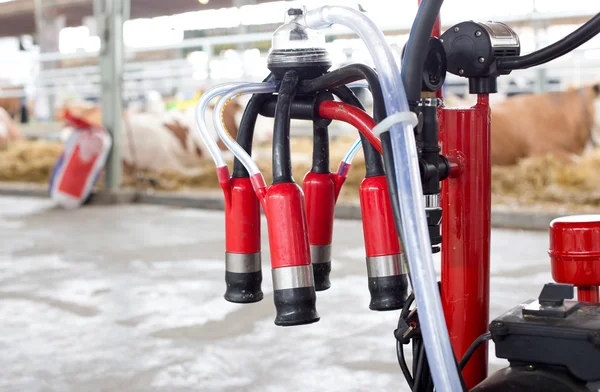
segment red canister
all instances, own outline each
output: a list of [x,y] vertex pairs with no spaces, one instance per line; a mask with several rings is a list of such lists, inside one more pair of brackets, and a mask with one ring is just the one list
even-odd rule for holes
[[598,287],[600,283],[600,215],[578,215],[558,218],[552,221],[549,228],[550,240],[549,254],[551,259],[552,274],[555,281],[561,283],[570,283],[576,286],[578,290],[578,300],[586,302],[599,302]]

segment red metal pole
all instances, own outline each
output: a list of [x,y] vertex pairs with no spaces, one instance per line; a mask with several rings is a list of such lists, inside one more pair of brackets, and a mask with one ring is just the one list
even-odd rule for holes
[[[439,112],[439,123],[442,152],[456,168],[442,186],[442,239],[441,295],[446,319],[455,354],[459,360],[476,338],[487,331],[489,319],[489,290],[491,186],[490,131],[490,112],[488,95],[478,95],[477,105],[467,109],[454,109],[442,107]],[[469,390],[480,382],[487,376],[488,345],[484,342],[476,352],[463,372]]]
[[585,287],[578,287],[577,290],[577,296],[579,301],[584,302],[600,302],[599,294],[599,290],[598,286],[589,286]]
[[[439,15],[437,17],[432,31],[431,36],[436,37],[440,37],[441,33],[441,23]],[[420,1],[419,2],[420,4]]]

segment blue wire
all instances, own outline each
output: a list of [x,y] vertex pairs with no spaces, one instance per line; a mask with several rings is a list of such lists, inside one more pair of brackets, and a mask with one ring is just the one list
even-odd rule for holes
[[343,173],[344,169],[347,164],[346,159],[348,159],[348,157],[352,155],[353,152],[357,149],[361,147],[361,143],[359,142],[354,144],[344,159],[343,164],[340,168],[338,175],[342,175],[340,174]]

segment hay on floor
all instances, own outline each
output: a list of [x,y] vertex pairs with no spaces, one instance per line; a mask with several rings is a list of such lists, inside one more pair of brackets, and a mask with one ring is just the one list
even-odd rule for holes
[[[518,165],[503,167],[494,167],[492,171],[492,190],[494,203],[498,204],[518,206],[545,206],[547,210],[559,205],[600,207],[600,181],[596,178],[600,165],[600,147],[570,160],[549,155],[524,159]],[[13,144],[0,151],[0,181],[47,183],[52,169],[62,150],[62,146],[59,142],[37,141],[26,141]],[[171,191],[194,189],[218,189],[219,186],[212,161],[207,161],[199,167],[194,175],[186,175],[173,171],[152,172],[137,170],[125,164],[123,180],[124,186]],[[293,175],[299,183],[310,168],[312,145],[310,138],[299,138],[293,140]],[[365,166],[363,156],[358,153],[343,189],[341,197],[345,199],[357,199],[358,195],[357,190],[365,174]],[[331,142],[331,169],[336,170],[340,161],[353,141],[353,138],[338,138]],[[265,176],[267,183],[271,182],[271,161],[269,148],[262,146],[255,148],[259,166]]]

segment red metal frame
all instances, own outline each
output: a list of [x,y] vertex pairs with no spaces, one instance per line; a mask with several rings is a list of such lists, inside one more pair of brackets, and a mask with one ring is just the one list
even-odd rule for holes
[[[490,140],[491,118],[488,95],[478,95],[477,105],[466,109],[454,109],[443,107],[438,110],[440,138],[442,153],[449,159],[451,166],[450,178],[442,182],[441,204],[443,212],[442,232],[441,296],[447,324],[455,355],[460,360],[474,340],[488,330],[489,316],[490,246],[491,226],[491,149]],[[486,378],[488,369],[488,345],[484,342],[470,360],[463,373],[467,388],[472,388]],[[431,36],[439,37],[441,33],[441,23],[438,15]],[[442,98],[442,90],[438,90],[435,97]]]
[[[452,344],[457,358],[461,358],[476,338],[488,330],[489,316],[490,242],[491,198],[490,119],[489,95],[478,95],[477,103],[474,107],[464,109],[440,108],[438,113],[442,153],[449,159],[453,166],[450,177],[442,183],[442,253],[441,286],[442,302]],[[487,376],[488,346],[484,342],[469,362],[463,373],[468,388],[472,388]]]
[[[491,118],[488,95],[478,95],[477,105],[466,109],[454,109],[443,107],[438,111],[440,136],[442,152],[451,162],[451,173],[449,178],[442,182],[441,202],[443,212],[442,233],[441,297],[447,324],[455,355],[460,359],[475,339],[488,330],[489,314],[490,244],[491,228],[491,149],[490,140]],[[487,377],[488,363],[488,345],[484,342],[470,360],[463,373],[467,388],[472,388]],[[441,23],[438,15],[431,36],[439,37],[441,33]],[[443,93],[440,89],[435,96],[441,98]]]

